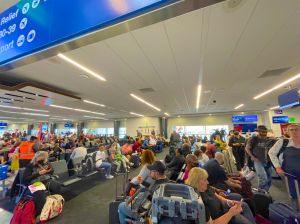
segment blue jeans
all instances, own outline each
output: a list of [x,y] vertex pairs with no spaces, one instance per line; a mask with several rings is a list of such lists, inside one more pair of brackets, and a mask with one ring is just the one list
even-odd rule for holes
[[272,166],[267,166],[267,165],[260,162],[254,161],[254,165],[257,175],[258,175],[259,183],[258,189],[260,189],[264,190],[269,191],[270,187],[271,187],[272,177]]
[[104,168],[106,171],[106,176],[109,176],[111,173],[111,164],[107,162],[102,162],[99,168]]
[[123,203],[120,203],[118,208],[119,218],[120,224],[124,224],[128,223],[126,222],[126,218],[132,218],[133,220],[134,215],[132,211],[130,206],[126,205],[126,202],[121,202]]

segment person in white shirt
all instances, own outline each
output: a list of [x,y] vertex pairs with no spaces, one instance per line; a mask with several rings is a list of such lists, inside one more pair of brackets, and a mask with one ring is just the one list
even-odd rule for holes
[[112,165],[108,162],[104,162],[105,159],[106,161],[107,156],[105,152],[105,147],[100,145],[99,150],[96,154],[96,162],[95,166],[98,168],[102,168],[105,169],[106,173],[105,175],[107,179],[112,179],[114,176],[111,175],[111,167]]
[[75,148],[72,152],[71,157],[70,155],[70,159],[81,157],[83,157],[83,159],[86,157],[87,153],[87,149],[84,147],[83,147],[82,143],[79,143],[77,148]]
[[[201,146],[201,149],[196,149],[194,153],[195,156],[197,157],[201,167],[209,161],[209,157],[205,154],[206,147],[205,146]],[[203,149],[204,151],[204,152],[202,151]]]

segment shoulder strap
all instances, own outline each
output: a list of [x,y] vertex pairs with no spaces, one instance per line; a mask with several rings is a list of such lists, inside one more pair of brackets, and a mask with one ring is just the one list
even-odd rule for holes
[[277,155],[279,158],[280,154],[282,154],[285,150],[286,148],[289,143],[289,139],[283,139],[283,143],[281,148],[280,149],[279,153]]

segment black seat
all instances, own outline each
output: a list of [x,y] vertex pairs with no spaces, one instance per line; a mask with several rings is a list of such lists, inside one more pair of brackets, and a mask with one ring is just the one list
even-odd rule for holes
[[57,179],[63,186],[67,186],[76,182],[80,181],[81,179],[81,178],[73,176],[74,177],[70,177],[69,174],[66,161],[64,160],[58,160],[60,161],[51,162],[51,164],[53,168],[54,171],[54,175],[57,176],[58,179]]

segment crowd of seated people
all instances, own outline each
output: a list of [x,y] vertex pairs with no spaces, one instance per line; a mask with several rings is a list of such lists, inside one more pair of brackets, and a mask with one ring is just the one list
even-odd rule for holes
[[[157,188],[162,178],[162,183],[171,182],[183,183],[192,187],[198,195],[202,198],[205,208],[205,215],[206,223],[237,223],[246,224],[255,223],[255,204],[253,200],[253,194],[257,189],[252,189],[250,181],[247,180],[243,169],[248,166],[247,160],[252,159],[256,165],[259,184],[257,190],[263,189],[268,192],[272,182],[266,182],[262,176],[263,171],[259,170],[257,153],[259,153],[258,149],[254,149],[248,156],[245,148],[258,147],[253,143],[255,136],[259,136],[257,141],[266,142],[275,138],[267,134],[267,129],[263,126],[259,126],[256,132],[251,135],[244,137],[237,131],[231,131],[226,139],[224,131],[222,132],[217,131],[210,137],[211,141],[203,140],[198,136],[181,136],[174,131],[171,135],[170,140],[170,152],[163,162],[159,161],[154,162],[154,165],[147,165],[147,174],[151,177],[154,184],[145,188],[152,193],[151,186]],[[259,148],[265,155],[268,149],[271,161],[274,165],[278,174],[284,174],[286,169],[295,176],[299,177],[299,166],[296,165],[300,155],[298,151],[300,139],[300,124],[293,124],[289,126],[289,134],[292,138],[288,141],[284,135],[283,139],[275,140],[277,142],[270,150],[266,147]],[[120,204],[119,209],[119,217],[121,223],[127,223],[128,220],[136,220],[139,216],[135,213],[130,204],[125,202]],[[230,158],[225,156],[230,151],[234,151],[233,156],[237,172],[233,173],[229,173],[225,167],[225,160]],[[282,157],[277,156],[281,153],[281,148],[284,143],[286,148]],[[138,176],[134,178],[134,184],[140,184],[144,177],[140,181]],[[291,161],[290,165],[281,161],[287,158]],[[295,197],[295,189],[292,189],[291,195]],[[141,193],[135,197],[144,197]],[[170,153],[175,148],[176,154]],[[264,182],[269,187],[264,189]],[[146,196],[151,199],[151,194]],[[150,137],[146,139],[150,142]]]

